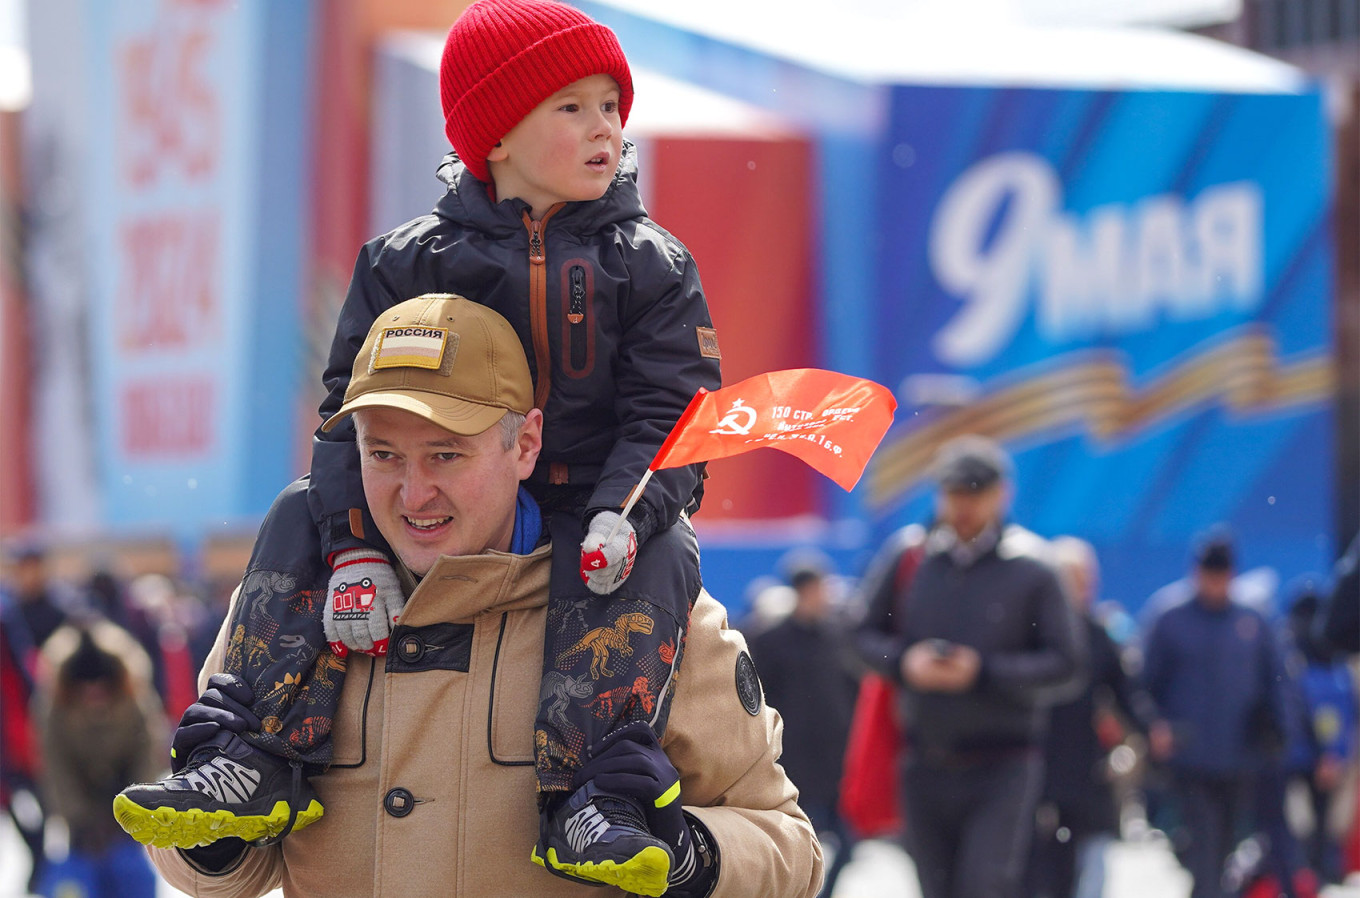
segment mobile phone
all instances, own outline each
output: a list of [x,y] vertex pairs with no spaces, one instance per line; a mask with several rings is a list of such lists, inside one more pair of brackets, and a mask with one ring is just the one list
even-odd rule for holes
[[927,641],[928,646],[936,657],[947,657],[953,652],[954,644],[948,640],[941,638],[932,638]]

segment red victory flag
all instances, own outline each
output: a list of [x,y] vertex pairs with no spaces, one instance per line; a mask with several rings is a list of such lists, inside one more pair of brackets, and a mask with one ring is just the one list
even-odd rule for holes
[[869,380],[822,369],[804,368],[767,372],[713,392],[700,388],[648,467],[651,471],[734,455],[761,448],[773,448],[789,453],[815,468],[847,490],[852,489],[892,421],[897,402],[888,388]]

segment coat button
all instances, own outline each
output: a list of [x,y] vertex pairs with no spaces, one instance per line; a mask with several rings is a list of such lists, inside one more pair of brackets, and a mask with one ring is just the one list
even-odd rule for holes
[[418,662],[424,655],[426,651],[426,646],[419,636],[408,634],[399,641],[398,648],[398,655],[403,662],[410,663]]
[[383,802],[385,809],[389,815],[398,818],[405,817],[413,811],[415,802],[413,794],[407,789],[399,787],[390,790],[386,795]]

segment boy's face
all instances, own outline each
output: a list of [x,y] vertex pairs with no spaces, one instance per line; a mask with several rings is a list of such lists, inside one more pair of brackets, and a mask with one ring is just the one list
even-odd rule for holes
[[568,85],[538,105],[506,135],[487,157],[498,200],[520,198],[531,206],[531,218],[540,219],[550,207],[561,202],[594,200],[603,195],[613,178],[621,156],[622,141],[618,85],[609,75],[595,74]]

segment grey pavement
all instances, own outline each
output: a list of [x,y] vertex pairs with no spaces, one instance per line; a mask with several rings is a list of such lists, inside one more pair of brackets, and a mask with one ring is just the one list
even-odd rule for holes
[[[1148,839],[1141,842],[1114,842],[1107,856],[1108,876],[1105,898],[1188,898],[1190,887],[1189,878],[1178,866],[1161,839]],[[920,898],[911,861],[894,845],[883,841],[867,841],[859,844],[838,882],[834,898]],[[23,886],[28,872],[28,858],[8,817],[0,817],[0,898],[24,898]],[[1333,887],[1323,891],[1324,898],[1360,898],[1360,875],[1353,875],[1347,887]],[[174,898],[182,893],[162,883],[157,898]]]
[[[1104,898],[1188,898],[1191,885],[1189,875],[1178,865],[1162,838],[1150,838],[1142,841],[1120,841],[1112,844],[1106,856],[1107,876]],[[850,863],[839,878],[833,898],[920,898],[913,865],[908,857],[893,844],[871,840],[858,845]],[[1345,887],[1331,887],[1323,891],[1324,898],[1360,898],[1360,874],[1354,874]]]

